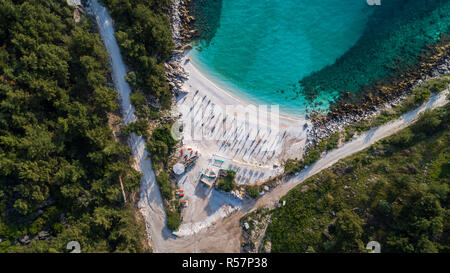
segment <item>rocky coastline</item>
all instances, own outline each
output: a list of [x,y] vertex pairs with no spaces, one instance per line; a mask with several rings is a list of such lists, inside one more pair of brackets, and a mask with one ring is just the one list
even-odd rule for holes
[[313,110],[308,116],[311,121],[313,126],[309,129],[306,144],[306,151],[318,143],[323,139],[338,132],[342,132],[347,126],[363,121],[370,120],[383,111],[402,104],[411,93],[414,88],[431,79],[450,73],[450,40],[445,39],[430,49],[430,53],[423,57],[421,62],[415,67],[409,71],[395,77],[390,78],[388,83],[379,83],[373,86],[361,100],[354,102],[350,102],[350,94],[344,92],[336,102],[332,104],[328,113],[324,114]]

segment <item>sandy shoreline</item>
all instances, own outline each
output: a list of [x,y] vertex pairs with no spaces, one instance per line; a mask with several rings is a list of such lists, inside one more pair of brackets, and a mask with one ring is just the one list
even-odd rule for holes
[[[188,52],[176,56],[171,65],[183,76],[176,80],[182,79],[183,83],[177,96],[176,103],[172,108],[173,115],[183,127],[180,139],[181,146],[186,150],[188,147],[199,153],[199,158],[193,167],[177,178],[177,187],[183,190],[190,205],[183,209],[181,226],[175,234],[180,237],[188,237],[215,226],[217,222],[241,209],[244,203],[248,202],[238,190],[228,194],[206,186],[199,179],[200,175],[205,169],[218,174],[220,169],[233,169],[236,173],[236,183],[242,185],[259,185],[270,179],[283,173],[284,161],[288,158],[300,157],[305,146],[307,134],[307,121],[298,118],[281,115],[277,112],[272,112],[270,106],[266,109],[253,105],[223,89],[206,76],[190,61]],[[215,160],[222,160],[219,166]]]
[[[188,74],[192,76],[197,83],[203,82],[203,84],[197,84],[194,86],[190,86],[190,89],[194,87],[208,84],[208,89],[214,91],[214,95],[219,99],[222,100],[223,104],[233,105],[256,105],[256,103],[249,102],[244,98],[242,98],[236,95],[230,90],[225,90],[228,88],[220,86],[204,73],[191,61],[190,51],[186,53],[182,63],[189,61],[182,66]],[[305,123],[308,121],[304,118],[302,118],[286,113],[279,113],[278,115],[283,124],[288,125],[296,125],[299,123]]]

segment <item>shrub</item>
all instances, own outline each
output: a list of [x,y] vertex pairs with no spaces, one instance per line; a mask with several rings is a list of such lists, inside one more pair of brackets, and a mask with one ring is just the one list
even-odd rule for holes
[[320,158],[321,152],[317,149],[312,149],[305,155],[304,162],[305,164],[309,166],[313,164],[315,162]]
[[340,137],[339,133],[334,133],[336,134],[332,134],[329,138],[326,145],[326,150],[328,151],[333,149],[337,147]]
[[133,105],[135,108],[135,113],[137,117],[143,119],[147,118],[151,116],[151,111],[149,107],[147,106],[146,102],[146,98],[143,92],[139,91],[134,91],[130,96],[130,100]]
[[288,159],[285,164],[285,173],[288,174],[294,174],[302,170],[304,166],[303,161],[296,160],[292,159]]
[[394,112],[391,112],[384,110],[379,115],[375,117],[374,123],[373,125],[374,127],[379,126],[388,122],[396,118],[397,116],[398,115]]
[[149,132],[148,134],[149,126],[148,121],[143,119],[141,119],[130,123],[127,125],[122,126],[121,130],[122,134],[127,135],[131,135],[129,134],[134,133],[137,135],[142,136],[146,139],[150,138],[149,137]]
[[437,111],[433,111],[427,110],[425,112],[420,115],[419,119],[412,127],[413,132],[416,133],[423,133],[427,135],[431,135],[435,132],[436,132],[439,127],[441,123],[441,120],[439,116]]
[[131,92],[130,99],[131,103],[136,107],[142,105],[144,105],[146,103],[146,99],[144,93],[140,91],[136,91],[132,93]]
[[442,76],[441,78],[433,79],[435,80],[430,80],[423,85],[423,87],[428,89],[433,93],[438,93],[448,88],[450,83],[450,78],[449,80],[448,76]]
[[152,139],[162,141],[167,144],[167,146],[171,148],[173,146],[176,144],[176,140],[174,139],[173,138],[170,129],[169,130],[168,126],[163,126],[155,129],[152,134]]
[[157,110],[153,109],[149,109],[149,113],[148,117],[152,120],[155,120],[159,118],[159,112]]
[[228,170],[226,176],[222,178],[219,179],[218,184],[218,188],[227,192],[228,192],[232,191],[235,187],[235,176],[237,174],[233,171],[232,170]]
[[430,90],[427,88],[421,87],[414,90],[414,101],[416,106],[417,106],[429,99],[429,98],[431,94]]
[[162,163],[166,164],[172,147],[176,144],[176,140],[174,140],[168,127],[169,126],[164,126],[155,129],[152,134],[151,138],[146,142],[146,148],[150,156],[155,168],[158,169]]

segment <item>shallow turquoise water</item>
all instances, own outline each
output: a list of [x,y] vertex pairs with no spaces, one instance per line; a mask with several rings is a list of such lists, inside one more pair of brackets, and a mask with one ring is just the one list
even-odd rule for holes
[[191,59],[204,72],[229,88],[233,87],[235,93],[256,103],[280,104],[280,110],[284,112],[293,112],[304,113],[303,100],[300,96],[293,102],[292,85],[296,84],[300,78],[327,65],[331,64],[351,47],[358,39],[362,33],[371,10],[364,1],[349,1],[344,5],[342,0],[310,1],[236,0],[223,0],[222,5],[222,11],[220,15],[220,26],[208,45],[204,42],[200,44],[201,50],[194,50],[191,54]]
[[[305,114],[306,100],[299,81],[305,78],[309,93],[314,92],[314,102],[322,103],[320,108],[325,109],[330,101],[342,90],[354,91],[361,86],[388,74],[390,68],[384,64],[404,54],[418,54],[426,43],[436,41],[442,29],[446,29],[448,14],[432,12],[448,5],[448,1],[412,0],[391,0],[388,5],[384,1],[380,7],[366,5],[366,0],[323,0],[319,1],[295,0],[276,1],[272,0],[196,0],[199,28],[208,25],[204,34],[191,54],[191,60],[209,77],[236,94],[254,103],[279,104],[282,112],[301,116]],[[369,67],[366,74],[358,75],[356,68],[363,66]],[[378,35],[375,26],[386,33]],[[372,43],[382,50],[370,48]],[[390,54],[383,58],[383,49]],[[326,81],[332,79],[333,84],[328,86]],[[417,35],[423,35],[424,39],[416,39]],[[396,40],[388,39],[383,37],[395,37]],[[432,16],[439,16],[437,20],[433,20]],[[402,46],[396,47],[400,40]],[[351,78],[352,70],[356,72]],[[407,18],[415,18],[413,22]],[[413,45],[410,49],[408,42]]]

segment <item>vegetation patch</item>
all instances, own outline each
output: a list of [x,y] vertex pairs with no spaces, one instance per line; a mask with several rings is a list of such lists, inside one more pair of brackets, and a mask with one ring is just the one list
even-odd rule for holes
[[176,140],[172,136],[170,130],[170,124],[166,124],[155,129],[153,131],[150,138],[146,141],[146,148],[150,156],[152,161],[153,167],[156,170],[163,168],[167,169],[167,165],[169,157],[172,152],[173,148],[176,144]]
[[259,198],[259,186],[247,186],[246,185],[245,190],[248,196],[250,196],[250,197],[255,199]]
[[179,199],[178,201],[175,197],[175,188],[173,184],[170,180],[170,173],[171,171],[167,164],[174,145],[176,144],[176,142],[171,135],[167,125],[166,126],[158,127],[153,131],[151,137],[147,142],[146,146],[152,160],[154,170],[159,172],[156,178],[161,194],[164,200],[164,205],[167,216],[167,225],[170,230],[175,231],[178,229],[181,219]]
[[150,136],[149,131],[149,125],[148,121],[143,119],[140,119],[123,126],[122,126],[120,132],[124,135],[128,136],[132,133],[134,133],[139,136],[141,136],[145,139],[149,139]]

